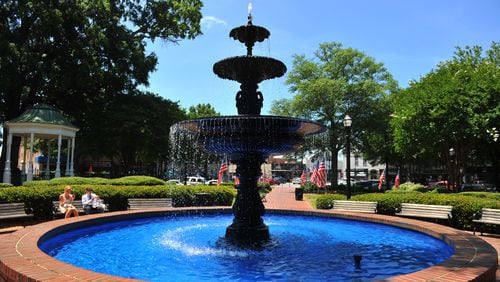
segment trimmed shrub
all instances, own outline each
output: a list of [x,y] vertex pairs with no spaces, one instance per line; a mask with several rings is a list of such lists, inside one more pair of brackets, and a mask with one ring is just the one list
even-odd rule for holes
[[161,185],[165,185],[165,181],[162,180],[154,177],[146,176],[125,176],[127,177],[123,177],[109,180],[109,184],[114,185],[124,185],[143,186],[150,186]]
[[23,182],[23,186],[35,186],[64,185],[104,185],[109,184],[110,179],[95,177],[90,178],[88,177],[62,177],[58,178],[54,178],[49,180],[38,180]]
[[9,183],[0,183],[0,188],[11,187],[13,187],[13,185]]
[[395,190],[394,187],[392,191],[397,191],[414,192],[424,192],[428,191],[423,184],[416,184],[412,182],[405,182],[399,186],[399,189]]
[[333,208],[333,201],[336,200],[344,200],[346,199],[345,195],[339,194],[324,194],[319,196],[316,199],[316,208],[321,209],[329,209]]
[[54,178],[50,180],[41,180],[31,181],[23,183],[23,186],[38,186],[42,185],[46,186],[53,185],[104,185],[135,186],[146,186],[165,185],[165,181],[154,177],[146,176],[127,176],[122,178],[111,179],[96,177],[66,177]]

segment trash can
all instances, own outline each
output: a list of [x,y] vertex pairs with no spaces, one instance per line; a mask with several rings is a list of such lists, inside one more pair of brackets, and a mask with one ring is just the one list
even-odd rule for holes
[[295,200],[302,201],[303,199],[303,195],[304,189],[302,188],[295,188]]

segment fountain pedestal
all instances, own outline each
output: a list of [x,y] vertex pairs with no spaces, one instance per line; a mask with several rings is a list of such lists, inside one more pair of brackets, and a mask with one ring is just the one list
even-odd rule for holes
[[269,228],[263,223],[262,215],[266,212],[259,193],[259,189],[257,182],[261,175],[261,165],[264,161],[263,157],[251,156],[231,161],[237,165],[236,174],[240,181],[240,183],[237,187],[238,192],[232,209],[234,216],[233,222],[226,230],[226,239],[231,242],[238,244],[260,244],[266,242],[269,238]]

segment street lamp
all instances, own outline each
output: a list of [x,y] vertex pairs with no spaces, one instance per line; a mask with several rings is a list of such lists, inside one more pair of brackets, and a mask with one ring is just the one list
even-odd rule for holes
[[455,152],[454,148],[450,148],[449,150],[450,164],[450,179],[451,185],[449,182],[449,190],[450,188],[455,192],[457,192],[455,188],[454,181],[454,160]]
[[350,131],[352,123],[352,120],[349,115],[346,115],[343,121],[343,124],[345,128],[346,132],[346,176],[347,192],[346,194],[348,201],[351,197],[351,192],[350,171]]

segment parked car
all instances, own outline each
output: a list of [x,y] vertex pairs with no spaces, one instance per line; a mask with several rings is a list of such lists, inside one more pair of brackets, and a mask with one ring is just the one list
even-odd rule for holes
[[442,181],[431,182],[429,183],[428,188],[433,189],[437,187],[445,188],[449,188],[449,189],[453,190],[454,187],[450,187],[448,181],[446,180]]
[[277,183],[274,179],[270,178],[260,178],[259,180],[260,182],[267,183],[271,185],[276,185],[280,183]]
[[301,180],[300,177],[294,177],[292,180],[292,184],[299,184],[300,185],[301,184]]
[[288,182],[288,179],[284,178],[286,177],[276,176],[278,177],[274,177],[273,179],[276,184],[279,184]]
[[461,190],[464,191],[480,191],[491,192],[495,192],[497,191],[495,185],[490,183],[488,183],[485,181],[478,180],[473,182],[474,183],[462,184]]
[[204,184],[211,185],[217,185],[217,181],[219,180],[216,179],[212,179],[205,182],[207,183]]
[[373,179],[369,180],[357,181],[355,185],[359,187],[364,190],[366,190],[373,191],[378,189],[379,181],[380,180]]
[[[343,179],[338,179],[338,185],[347,185],[347,179],[345,178],[341,178]],[[357,181],[355,179],[351,178],[350,181],[351,185],[357,184],[356,183]]]
[[186,184],[189,185],[194,185],[205,184],[206,180],[204,177],[195,176],[191,176],[187,178]]

